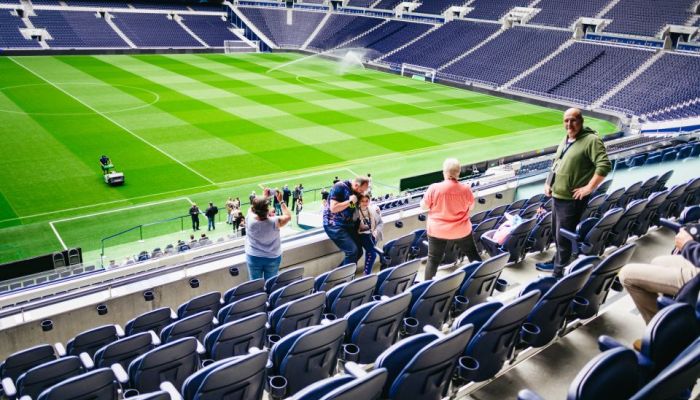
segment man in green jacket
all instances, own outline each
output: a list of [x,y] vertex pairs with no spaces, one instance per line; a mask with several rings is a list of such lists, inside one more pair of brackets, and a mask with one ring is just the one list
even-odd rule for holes
[[569,263],[572,254],[571,243],[559,234],[561,228],[574,231],[586,208],[590,196],[603,181],[605,177],[611,170],[611,164],[608,158],[605,147],[602,141],[592,129],[583,126],[584,120],[581,110],[572,107],[564,113],[564,124],[567,134],[555,153],[554,161],[544,189],[545,195],[553,198],[552,226],[555,233],[556,253],[553,264],[547,263],[537,265],[538,270],[551,271],[554,277],[559,278],[563,276],[564,267]]

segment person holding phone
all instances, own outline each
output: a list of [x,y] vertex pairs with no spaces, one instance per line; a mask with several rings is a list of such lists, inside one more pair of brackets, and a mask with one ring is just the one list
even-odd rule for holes
[[328,236],[344,254],[344,258],[340,265],[344,265],[352,263],[356,263],[362,254],[355,222],[353,218],[359,195],[365,193],[367,190],[369,182],[367,178],[359,176],[350,181],[348,180],[338,182],[334,184],[329,193],[329,203],[324,207],[323,214],[323,227]]
[[280,236],[280,229],[289,223],[291,219],[291,213],[282,199],[282,194],[279,190],[275,194],[282,211],[282,216],[270,216],[270,198],[262,196],[257,196],[253,200],[245,221],[245,247],[246,259],[250,280],[262,278],[267,279],[277,275],[281,261],[282,254]]

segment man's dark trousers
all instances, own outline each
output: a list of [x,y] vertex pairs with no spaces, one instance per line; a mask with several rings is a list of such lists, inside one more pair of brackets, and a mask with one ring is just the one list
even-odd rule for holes
[[191,216],[192,222],[192,229],[195,230],[199,230],[199,223],[200,223],[198,215],[193,215]]
[[553,276],[559,278],[563,276],[564,267],[569,264],[572,253],[572,245],[570,241],[560,234],[560,229],[562,228],[575,233],[576,226],[581,222],[581,218],[587,206],[590,196],[580,200],[569,200],[553,199],[552,225],[555,233],[556,249],[553,272]]

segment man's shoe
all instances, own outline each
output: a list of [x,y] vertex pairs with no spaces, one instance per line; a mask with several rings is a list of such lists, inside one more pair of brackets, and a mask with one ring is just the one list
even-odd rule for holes
[[632,346],[635,351],[640,352],[641,350],[641,339],[637,339],[633,342]]
[[554,268],[554,263],[549,262],[546,262],[542,263],[538,263],[536,264],[536,268],[538,271],[547,272],[552,272]]

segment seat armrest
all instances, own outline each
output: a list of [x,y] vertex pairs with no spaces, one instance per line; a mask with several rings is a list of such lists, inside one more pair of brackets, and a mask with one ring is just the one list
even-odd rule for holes
[[199,355],[202,355],[206,353],[206,349],[204,345],[198,340],[197,341],[197,346],[196,350]]
[[125,333],[122,327],[118,324],[114,324],[116,331],[118,337],[121,338],[125,336]]
[[355,378],[359,378],[363,377],[367,375],[367,372],[354,362],[346,362],[344,365],[344,371],[349,374],[355,377]]
[[606,335],[603,335],[598,338],[598,345],[599,349],[601,352],[609,350],[614,348],[625,347],[622,343],[619,342],[615,339],[611,337]]
[[173,384],[168,381],[167,381],[160,383],[160,389],[166,392],[170,396],[171,400],[183,400],[180,394]]
[[426,325],[422,328],[425,333],[429,333],[437,335],[440,338],[445,336],[441,331],[431,325]]
[[53,345],[56,352],[59,357],[65,357],[66,355],[66,350],[63,344],[59,342],[58,342]]
[[94,367],[94,363],[92,359],[87,352],[83,352],[79,354],[79,358],[86,370],[92,370]]
[[1,382],[4,394],[7,398],[12,399],[17,395],[17,390],[12,379],[8,378],[4,378]]
[[153,330],[149,330],[148,332],[150,333],[151,337],[151,342],[154,346],[158,346],[162,343],[159,337]]
[[579,238],[577,234],[568,230],[564,228],[560,228],[560,232],[559,233],[566,238],[574,243],[579,241]]
[[127,384],[129,380],[127,372],[124,369],[119,363],[115,363],[110,366],[110,368],[114,374],[115,377],[118,382],[123,386]]
[[657,297],[657,306],[659,310],[663,308],[667,307],[676,303],[676,302],[673,298],[663,295],[661,295]]
[[518,400],[545,400],[541,397],[536,393],[528,389],[527,389],[519,391],[518,394]]
[[380,257],[384,257],[385,253],[384,255],[383,249],[378,248],[380,247],[375,246],[374,249]]

